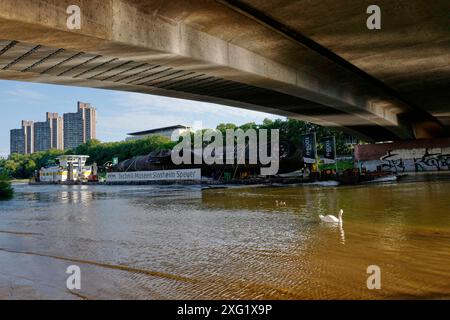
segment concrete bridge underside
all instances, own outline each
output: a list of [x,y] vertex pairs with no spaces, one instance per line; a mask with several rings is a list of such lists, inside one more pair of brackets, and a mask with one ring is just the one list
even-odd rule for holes
[[[381,0],[376,2],[382,9],[382,30],[371,31],[366,28],[366,8],[372,3],[368,1],[305,1],[275,0],[271,1],[181,0],[72,0],[0,0],[0,79],[7,79],[138,92],[210,102],[267,112],[304,120],[327,126],[339,126],[370,141],[381,141],[446,136],[450,127],[449,93],[450,53],[450,35],[448,27],[448,0],[424,1],[397,1]],[[82,24],[80,30],[68,30],[66,8],[74,3],[81,8]]]

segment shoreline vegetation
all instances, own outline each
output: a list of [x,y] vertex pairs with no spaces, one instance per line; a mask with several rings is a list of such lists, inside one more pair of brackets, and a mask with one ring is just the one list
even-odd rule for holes
[[20,184],[29,183],[30,179],[14,179],[10,180],[10,182],[12,185],[16,184]]
[[11,185],[11,182],[8,175],[4,172],[0,174],[0,201],[5,200],[9,200],[13,198],[14,194],[14,190]]
[[[177,144],[166,137],[160,136],[151,136],[141,140],[102,143],[97,140],[92,140],[71,150],[52,150],[25,155],[19,154],[12,154],[6,159],[0,159],[0,172],[4,172],[15,182],[21,182],[32,177],[36,171],[48,166],[55,165],[57,162],[56,158],[62,155],[69,154],[88,155],[89,157],[87,164],[97,163],[100,169],[108,162],[111,162],[113,158],[118,158],[119,162],[138,156],[146,155],[154,151],[171,149]],[[319,143],[321,137],[336,135],[337,154],[352,154],[352,149],[345,142],[346,135],[342,130],[335,128],[328,128],[305,122],[291,119],[285,120],[280,119],[274,120],[265,119],[262,124],[250,123],[239,126],[230,123],[217,125],[216,129],[224,134],[227,129],[241,129],[245,131],[249,129],[280,129],[280,139],[287,140],[297,144],[300,143],[301,135],[307,133],[316,132],[317,136],[319,153],[324,147]],[[352,165],[350,163],[341,163],[342,168]]]

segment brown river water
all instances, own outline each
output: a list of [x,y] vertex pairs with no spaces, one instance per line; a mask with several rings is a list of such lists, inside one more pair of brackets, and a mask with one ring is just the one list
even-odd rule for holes
[[[417,298],[450,299],[450,182],[428,182],[352,187],[253,187],[202,191],[199,187],[113,186],[39,186],[17,185],[15,200],[0,203],[0,299],[390,299]],[[66,267],[77,264],[81,270],[81,290],[68,290],[66,286]],[[381,273],[381,290],[367,289],[367,268],[370,264],[379,266]],[[336,214],[340,208],[344,209],[343,225],[328,225],[320,222],[318,214]]]

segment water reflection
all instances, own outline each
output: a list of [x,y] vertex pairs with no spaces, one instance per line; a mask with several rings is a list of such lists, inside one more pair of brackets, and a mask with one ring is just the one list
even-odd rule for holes
[[[13,283],[19,298],[42,296],[53,298],[72,298],[65,288],[64,271],[60,276],[56,272],[71,263],[79,263],[87,279],[82,294],[90,298],[260,299],[376,298],[427,297],[450,297],[450,251],[449,183],[423,183],[384,186],[336,188],[245,188],[203,191],[197,187],[113,186],[79,186],[17,187],[17,197],[12,201],[0,204],[0,298],[7,283]],[[379,265],[383,273],[383,290],[374,292],[366,289],[366,267],[373,264]],[[344,223],[336,225],[321,224],[318,215],[337,212],[342,207],[345,212]],[[31,290],[21,288],[23,278],[29,279]]]
[[345,233],[343,225],[343,223],[340,223],[339,226],[340,235],[341,243],[344,244],[345,244]]

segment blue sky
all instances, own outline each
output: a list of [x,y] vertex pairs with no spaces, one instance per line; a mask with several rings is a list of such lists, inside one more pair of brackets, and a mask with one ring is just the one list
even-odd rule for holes
[[97,138],[102,141],[120,141],[125,139],[127,133],[178,124],[193,125],[197,121],[202,121],[203,128],[214,128],[220,123],[235,123],[239,125],[253,121],[259,124],[265,118],[277,119],[281,117],[264,113],[207,103],[142,94],[106,90],[30,83],[0,80],[1,113],[0,122],[0,156],[5,156],[9,154],[9,129],[19,128],[21,120],[45,121],[45,111],[61,113],[75,112],[77,101],[88,102],[98,109],[97,130]]

